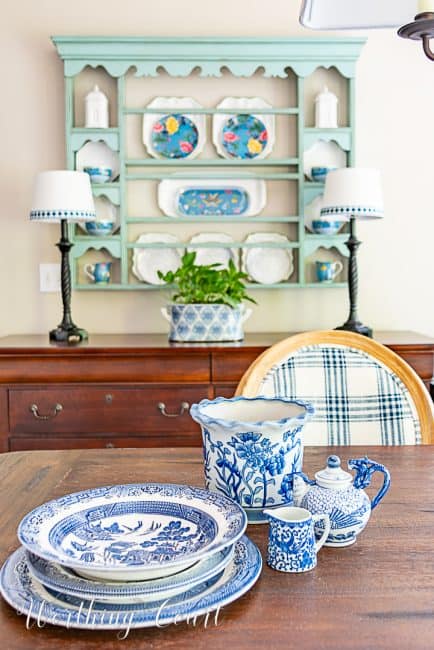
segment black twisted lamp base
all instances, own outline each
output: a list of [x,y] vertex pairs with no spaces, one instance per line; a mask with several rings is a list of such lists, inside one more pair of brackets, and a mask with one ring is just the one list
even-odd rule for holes
[[71,279],[69,259],[69,252],[73,245],[68,238],[67,220],[61,219],[61,238],[57,245],[62,254],[61,263],[61,288],[63,308],[63,315],[62,322],[53,330],[49,334],[49,338],[51,342],[74,344],[87,340],[88,334],[85,330],[78,327],[73,323],[71,315]]
[[346,245],[350,252],[348,270],[348,282],[350,305],[350,310],[348,319],[343,325],[334,329],[350,331],[373,338],[373,333],[372,328],[363,324],[359,319],[357,314],[358,274],[356,252],[361,243],[357,238],[355,232],[355,218],[350,218],[350,236],[346,243]]

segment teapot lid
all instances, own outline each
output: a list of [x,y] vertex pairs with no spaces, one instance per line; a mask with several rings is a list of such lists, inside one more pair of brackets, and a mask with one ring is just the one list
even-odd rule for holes
[[339,457],[335,455],[330,455],[327,460],[327,466],[315,474],[316,483],[321,487],[337,490],[345,489],[353,482],[353,476],[341,468],[341,462]]

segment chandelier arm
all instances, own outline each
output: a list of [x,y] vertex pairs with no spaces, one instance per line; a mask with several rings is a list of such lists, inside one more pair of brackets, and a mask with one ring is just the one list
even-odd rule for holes
[[432,61],[434,61],[434,53],[431,48],[430,45],[430,41],[431,39],[429,35],[425,34],[423,36],[422,34],[422,39],[423,49],[426,56]]

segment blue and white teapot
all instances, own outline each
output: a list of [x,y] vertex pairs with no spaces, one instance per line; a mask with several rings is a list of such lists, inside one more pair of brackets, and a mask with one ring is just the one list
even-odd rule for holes
[[[310,481],[301,474],[293,476],[293,493],[294,505],[307,509],[313,514],[326,514],[330,517],[331,528],[325,546],[339,547],[351,545],[356,541],[356,537],[366,526],[372,510],[377,506],[390,487],[390,475],[388,470],[382,465],[365,457],[348,461],[348,468],[357,470],[355,477],[342,469],[340,459],[337,455],[328,456],[326,468],[315,474],[315,481]],[[383,485],[375,497],[371,501],[363,489],[369,486],[372,474],[378,470],[384,474]],[[320,524],[315,524],[315,532],[317,536],[322,535],[323,531]]]

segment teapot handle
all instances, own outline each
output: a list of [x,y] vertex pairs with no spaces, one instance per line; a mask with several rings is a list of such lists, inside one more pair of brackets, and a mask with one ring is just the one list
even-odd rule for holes
[[371,511],[378,505],[389,489],[390,485],[390,474],[385,466],[372,460],[371,461],[366,455],[364,458],[356,459],[350,459],[348,462],[349,469],[356,469],[356,474],[353,485],[358,489],[362,489],[369,486],[371,481],[372,475],[377,471],[383,473],[384,477],[382,486],[376,495],[371,501]]

